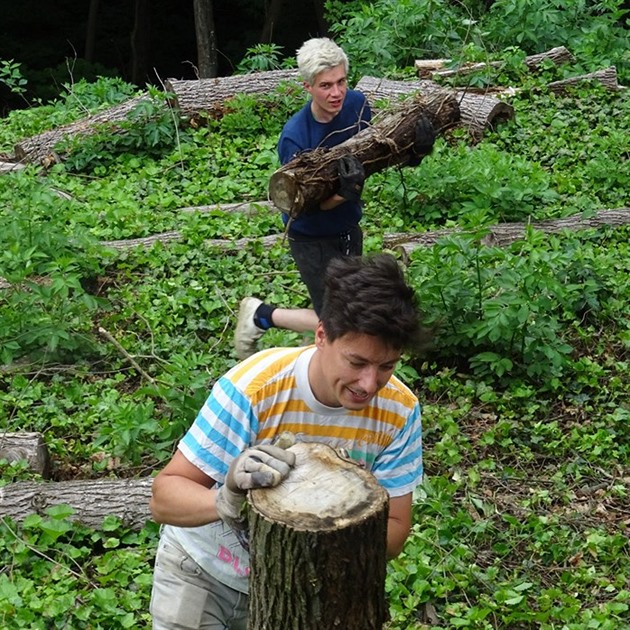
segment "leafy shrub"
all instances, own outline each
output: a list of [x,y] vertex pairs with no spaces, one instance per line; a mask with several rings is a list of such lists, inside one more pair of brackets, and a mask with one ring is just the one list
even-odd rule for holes
[[525,3],[518,0],[495,0],[483,21],[483,28],[489,40],[501,48],[516,44],[528,54],[538,53],[564,43],[569,46],[587,72],[613,64],[620,65],[622,81],[627,77],[630,70],[630,59],[628,55],[628,34],[622,23],[629,13],[622,0],[605,0],[601,2],[590,2],[586,0],[536,0]]
[[53,354],[74,351],[90,346],[89,339],[92,326],[91,315],[103,302],[88,293],[83,283],[98,274],[102,261],[99,249],[89,234],[78,229],[69,230],[66,219],[69,203],[47,186],[35,181],[24,171],[9,179],[0,180],[0,198],[6,203],[0,214],[0,271],[10,286],[0,293],[0,360],[8,362],[27,353]]
[[611,292],[606,275],[613,262],[606,254],[595,258],[583,252],[580,242],[567,237],[564,241],[529,231],[526,241],[505,249],[479,244],[483,231],[464,236],[445,238],[429,251],[414,255],[410,270],[420,296],[427,324],[440,326],[434,345],[442,357],[450,356],[468,359],[470,366],[479,377],[486,378],[491,374],[501,377],[521,372],[544,387],[557,387],[561,377],[567,368],[572,350],[566,331],[569,323],[598,315],[601,302]]
[[331,31],[349,56],[351,73],[357,76],[364,74],[382,76],[395,69],[412,65],[415,58],[448,56],[464,44],[474,28],[474,21],[461,3],[449,4],[436,0],[378,0],[374,2],[351,3],[344,7],[340,2],[329,2],[338,19],[331,21]]
[[71,521],[73,510],[67,506],[60,505],[48,509],[45,515],[30,515],[19,526],[5,518],[0,521],[0,561],[4,569],[0,575],[0,624],[5,628],[22,628],[35,629],[60,628],[121,630],[130,628],[149,627],[148,603],[151,575],[147,568],[152,560],[157,537],[157,525],[150,526],[139,532],[130,531],[115,517],[106,517],[100,530],[92,530]]

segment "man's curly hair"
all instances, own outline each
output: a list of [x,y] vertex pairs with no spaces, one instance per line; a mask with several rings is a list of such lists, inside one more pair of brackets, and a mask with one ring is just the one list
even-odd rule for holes
[[367,334],[377,337],[393,348],[400,350],[418,351],[427,344],[428,332],[421,324],[416,294],[406,281],[402,270],[396,259],[387,253],[378,255],[341,257],[333,259],[326,269],[324,302],[320,317],[326,335],[332,341],[349,333]]

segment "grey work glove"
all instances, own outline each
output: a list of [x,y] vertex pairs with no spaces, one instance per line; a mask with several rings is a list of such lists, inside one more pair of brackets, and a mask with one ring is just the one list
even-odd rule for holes
[[415,166],[419,165],[423,158],[432,152],[436,136],[434,128],[428,117],[422,114],[416,123],[414,131],[415,136],[411,156],[407,164],[409,166]]
[[246,517],[242,512],[247,491],[251,489],[277,486],[289,473],[295,462],[295,453],[283,449],[292,444],[285,441],[286,447],[271,445],[261,445],[245,449],[240,455],[233,460],[228,470],[224,485],[219,488],[216,499],[216,507],[219,517],[234,530],[244,530],[246,526]]
[[337,166],[340,185],[337,194],[345,199],[349,201],[358,202],[360,199],[364,183],[366,177],[365,170],[361,161],[352,154],[348,154],[338,159]]

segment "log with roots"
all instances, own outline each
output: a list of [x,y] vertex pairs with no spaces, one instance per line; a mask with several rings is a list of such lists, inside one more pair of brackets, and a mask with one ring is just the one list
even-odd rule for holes
[[337,163],[341,156],[352,154],[362,162],[367,176],[391,166],[407,164],[411,157],[415,133],[415,124],[421,115],[426,115],[431,121],[438,134],[453,126],[459,121],[460,113],[458,102],[452,92],[438,90],[428,97],[418,95],[383,113],[370,126],[344,142],[332,148],[319,148],[302,153],[272,174],[269,185],[269,197],[273,204],[292,217],[318,208],[321,202],[335,194],[339,186]]
[[362,630],[381,629],[386,619],[385,591],[388,495],[372,474],[327,445],[316,443],[298,443],[290,448],[296,455],[296,464],[285,481],[276,488],[249,491],[249,503],[251,571],[250,575],[249,630],[317,630],[339,628],[346,630]]

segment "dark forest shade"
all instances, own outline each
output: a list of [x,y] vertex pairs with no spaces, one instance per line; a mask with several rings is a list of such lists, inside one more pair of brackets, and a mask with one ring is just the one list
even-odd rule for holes
[[[170,0],[110,0],[106,1],[58,0],[53,3],[43,3],[39,0],[27,0],[17,3],[0,0],[0,60],[13,60],[21,65],[21,72],[28,81],[28,98],[54,99],[62,84],[85,78],[91,81],[99,75],[119,76],[142,87],[147,83],[159,85],[166,78],[196,79],[197,60],[193,3]],[[265,3],[261,0],[232,0],[228,3],[215,0],[213,4],[218,54],[218,76],[231,75],[248,50],[266,37],[281,47],[284,55],[292,58],[297,47],[308,37],[322,35],[316,10],[321,2],[294,2],[279,0],[283,8],[279,13],[278,23],[271,28],[265,22]],[[133,28],[137,36],[144,37],[142,60],[134,64]],[[0,86],[0,99],[5,102],[12,97],[4,86]]]

